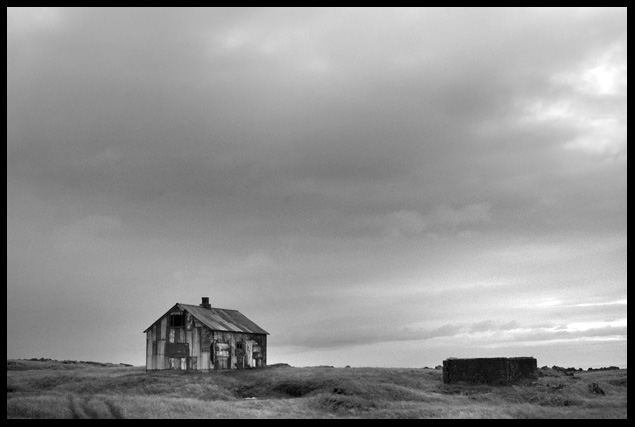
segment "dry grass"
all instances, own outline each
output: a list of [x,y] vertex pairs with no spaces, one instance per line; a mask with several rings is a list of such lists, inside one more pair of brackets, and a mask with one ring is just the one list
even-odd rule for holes
[[[441,371],[428,369],[350,368],[271,368],[259,370],[228,371],[204,374],[173,371],[147,373],[139,367],[57,366],[49,361],[44,369],[40,362],[7,361],[7,418],[310,418],[627,418],[627,370],[612,371],[578,372],[573,377],[548,369],[536,380],[519,385],[500,387],[481,385],[447,385],[442,383]],[[600,394],[591,386],[594,382],[605,394]]]

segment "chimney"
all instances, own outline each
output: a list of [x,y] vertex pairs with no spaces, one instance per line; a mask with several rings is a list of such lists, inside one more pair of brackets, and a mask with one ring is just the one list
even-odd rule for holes
[[209,303],[209,297],[202,297],[202,304],[201,302],[200,306],[207,309],[211,309],[211,305]]

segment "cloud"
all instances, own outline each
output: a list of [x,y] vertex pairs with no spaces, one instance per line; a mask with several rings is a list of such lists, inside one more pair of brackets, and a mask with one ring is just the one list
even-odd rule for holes
[[[7,120],[8,306],[20,307],[46,283],[80,301],[100,292],[113,311],[122,308],[109,294],[145,301],[136,321],[143,331],[158,305],[166,309],[175,301],[196,303],[203,292],[223,306],[243,308],[272,333],[311,348],[385,342],[454,339],[508,336],[525,325],[536,330],[545,316],[559,324],[621,318],[626,305],[603,305],[626,298],[627,163],[626,136],[626,9],[575,9],[277,8],[120,9],[114,8],[9,9],[7,16]],[[7,334],[19,339],[18,313]]]
[[365,214],[353,219],[350,229],[354,233],[361,233],[362,235],[373,234],[386,236],[394,238],[405,236],[420,235],[427,227],[427,219],[417,211],[401,210],[382,214]]
[[397,328],[390,331],[379,331],[375,328],[361,326],[342,319],[342,323],[338,328],[339,334],[332,334],[327,331],[313,333],[310,337],[306,336],[286,334],[280,344],[293,347],[316,348],[343,348],[352,346],[385,343],[389,345],[396,342],[442,340],[447,342],[458,337],[471,346],[479,346],[488,347],[506,345],[512,343],[522,346],[534,342],[592,340],[615,339],[626,339],[627,333],[627,326],[608,326],[578,330],[561,329],[539,324],[531,325],[524,325],[515,320],[505,323],[489,319],[472,324],[446,324],[434,329],[418,328]]
[[444,206],[440,206],[434,209],[432,215],[437,222],[443,224],[447,224],[451,226],[456,226],[464,224],[471,224],[487,222],[491,221],[491,205],[488,203],[478,203],[464,206],[460,208],[454,209]]
[[[455,231],[466,226],[473,226],[491,221],[490,204],[486,203],[468,205],[454,209],[442,205],[436,207],[426,214],[422,214],[415,210],[404,210],[394,211],[384,214],[366,214],[355,217],[351,223],[350,231],[358,235],[374,234],[387,237],[396,238],[420,235],[425,232],[430,232],[434,236],[438,236],[438,232],[445,233]],[[464,236],[467,230],[463,230]]]

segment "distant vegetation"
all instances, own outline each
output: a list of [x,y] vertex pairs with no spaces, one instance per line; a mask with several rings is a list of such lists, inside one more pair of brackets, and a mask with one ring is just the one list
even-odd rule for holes
[[296,368],[281,364],[263,369],[226,371],[206,374],[181,371],[145,372],[145,368],[83,361],[54,361],[49,359],[7,360],[7,418],[627,418],[627,371],[623,369],[601,369],[585,371],[541,368],[537,379],[510,386],[443,384],[441,370],[425,368],[348,368],[318,367]]
[[[130,364],[120,363],[117,365],[113,363],[109,363],[89,361],[65,360],[59,361],[54,359],[44,358],[33,358],[19,361],[14,360],[7,362],[7,370],[19,370],[42,369],[54,369],[59,368],[58,364],[69,365],[85,365],[109,367],[112,366],[121,366],[130,367],[134,366]],[[24,362],[30,362],[48,362],[50,363],[29,364]]]

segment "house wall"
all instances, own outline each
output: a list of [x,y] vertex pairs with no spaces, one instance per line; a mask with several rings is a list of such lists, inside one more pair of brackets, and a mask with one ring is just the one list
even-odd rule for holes
[[235,332],[217,331],[210,331],[212,334],[210,344],[210,365],[215,369],[238,369],[252,367],[266,367],[266,335],[262,334],[252,334]]
[[237,369],[251,367],[266,367],[266,335],[219,331],[213,331],[185,311],[185,324],[180,327],[171,327],[169,317],[178,310],[174,310],[157,321],[146,333],[147,346],[146,357],[146,370],[155,370],[176,369],[206,371],[221,369]]
[[523,378],[534,378],[537,367],[537,362],[535,358],[531,357],[519,357],[517,358],[484,358],[462,359],[448,359],[443,361],[443,379],[444,383],[455,383],[461,381],[471,383],[504,384]]
[[148,370],[154,370],[167,369],[167,364],[165,356],[167,337],[167,315],[154,325],[146,332],[147,338],[147,345],[146,368]]

